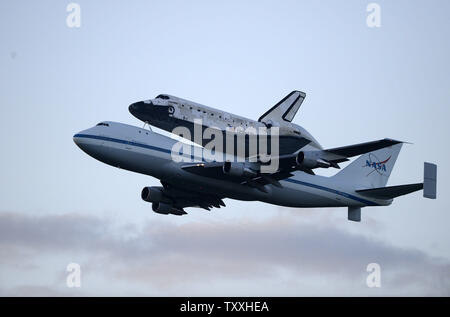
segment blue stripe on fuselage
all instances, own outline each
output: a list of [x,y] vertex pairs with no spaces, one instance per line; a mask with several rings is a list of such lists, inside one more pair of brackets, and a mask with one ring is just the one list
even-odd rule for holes
[[[95,135],[83,134],[77,134],[73,137],[80,138],[87,138],[101,140],[113,142],[123,144],[135,146],[139,147],[153,150],[165,153],[171,154],[172,152],[171,150],[145,144],[133,142],[134,141],[129,141],[108,137]],[[193,161],[195,157],[192,155],[187,155],[183,154],[182,156],[189,157]],[[202,161],[204,160],[199,160]]]
[[77,134],[73,136],[75,137],[73,138],[88,138],[101,140],[114,142],[124,144],[132,145],[150,149],[158,151],[167,153],[171,154],[171,150],[166,149],[149,145],[134,142],[130,141],[127,141],[119,139],[102,136],[85,134]]
[[319,185],[305,182],[297,180],[292,178],[282,180],[289,182],[310,187],[318,189],[336,194],[344,197],[350,199],[360,202],[368,206],[378,206],[378,204],[358,197],[354,196],[350,194],[333,189]]
[[[301,181],[292,178],[288,178],[283,180],[289,182],[329,192],[342,196],[346,198],[354,200],[364,204],[368,206],[378,206],[379,204],[360,198],[350,194],[333,189],[319,185]],[[88,138],[107,141],[130,145],[149,149],[170,154],[171,150],[166,149],[158,147],[135,142],[131,141],[127,141],[119,139],[109,137],[93,135],[83,134],[77,134],[73,137],[82,138]]]

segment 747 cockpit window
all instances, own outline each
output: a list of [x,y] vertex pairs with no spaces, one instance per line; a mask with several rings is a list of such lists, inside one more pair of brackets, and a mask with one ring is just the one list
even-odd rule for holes
[[159,95],[154,99],[165,99],[165,100],[169,99],[169,96],[161,94]]
[[109,127],[109,124],[107,123],[101,122],[96,125],[97,126],[105,126]]

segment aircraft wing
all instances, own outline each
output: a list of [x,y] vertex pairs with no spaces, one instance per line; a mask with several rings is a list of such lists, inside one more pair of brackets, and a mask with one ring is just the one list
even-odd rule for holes
[[161,182],[164,187],[160,188],[164,196],[172,201],[174,208],[175,208],[181,211],[181,214],[186,214],[186,212],[182,209],[188,207],[193,207],[202,208],[208,210],[214,207],[218,208],[225,207],[225,203],[223,201],[224,196],[218,195],[209,195],[204,193],[200,193],[178,186],[164,182]]
[[387,147],[404,142],[396,140],[386,138],[384,139],[368,142],[346,146],[334,148],[324,150],[310,151],[311,155],[330,163],[332,167],[339,168],[338,163],[348,161],[348,158],[360,155],[366,153],[378,150]]
[[294,175],[289,172],[285,172],[281,171],[273,174],[267,175],[269,174],[261,174],[253,179],[247,179],[242,182],[242,184],[247,185],[251,187],[253,187],[263,192],[267,192],[265,188],[264,189],[264,185],[268,185],[270,184],[280,188],[282,188],[282,185],[278,182],[281,180],[294,176]]
[[313,169],[321,167],[326,168],[331,167],[340,168],[338,163],[348,161],[348,157],[355,156],[366,153],[397,144],[403,142],[390,139],[384,139],[375,141],[325,150],[315,150],[303,152],[299,150],[295,153],[278,156],[279,164],[277,170],[272,173],[264,173],[261,167],[266,164],[257,159],[253,162],[248,161],[240,163],[228,163],[229,167],[234,166],[232,170],[226,171],[225,162],[211,162],[189,163],[181,167],[191,173],[203,176],[226,180],[253,187],[263,192],[267,192],[263,185],[271,184],[281,188],[280,180],[291,177],[293,171],[302,171],[309,174],[314,175]]
[[398,144],[404,142],[391,139],[384,139],[347,146],[335,148],[325,150],[325,151],[339,156],[346,157],[351,157],[359,155],[370,152],[393,145]]
[[194,174],[195,174],[207,177],[213,177],[217,178],[219,177],[223,177],[223,163],[221,162],[212,162],[208,163],[190,163],[182,166],[182,170],[183,169]]
[[[303,137],[293,136],[280,136],[279,139],[279,154],[280,156],[284,155],[288,155],[300,150],[301,149],[311,142],[311,141]],[[269,145],[269,152],[270,150],[270,143]]]
[[[224,171],[224,163],[212,162],[208,163],[189,164],[182,166],[183,169],[194,174],[203,176],[232,181],[238,184],[241,184],[253,187],[263,192],[266,192],[264,185],[271,184],[278,187],[282,187],[278,181],[293,176],[288,170],[280,170],[274,173],[270,174],[264,174],[255,172],[254,176],[239,176],[226,174]],[[255,166],[259,163],[250,163]]]

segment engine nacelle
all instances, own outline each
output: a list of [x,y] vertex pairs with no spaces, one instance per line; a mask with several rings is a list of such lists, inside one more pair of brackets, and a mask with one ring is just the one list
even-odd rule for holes
[[297,165],[303,167],[310,169],[321,167],[322,168],[328,168],[332,165],[330,163],[323,160],[317,157],[317,156],[310,152],[305,152],[301,151],[297,154],[296,161]]
[[152,210],[157,213],[164,214],[169,214],[172,210],[173,209],[172,205],[164,203],[158,202],[153,202],[152,205]]
[[153,202],[153,203],[162,201],[163,200],[164,200],[162,191],[160,188],[156,187],[144,187],[142,190],[141,194],[141,198],[145,201],[149,202]]
[[186,214],[183,210],[175,208],[170,204],[165,203],[161,202],[155,202],[153,203],[152,204],[152,210],[157,213],[166,215],[171,214],[180,216]]
[[251,169],[244,164],[246,163],[234,162],[236,163],[228,162],[229,161],[225,162],[223,166],[223,170],[224,174],[225,174],[236,177],[248,177],[248,178],[257,176],[257,172]]
[[142,189],[141,198],[145,201],[152,203],[152,210],[157,213],[162,214],[183,215],[187,213],[181,208],[177,208],[173,206],[173,202],[168,198],[163,195],[163,191],[162,187],[146,187]]

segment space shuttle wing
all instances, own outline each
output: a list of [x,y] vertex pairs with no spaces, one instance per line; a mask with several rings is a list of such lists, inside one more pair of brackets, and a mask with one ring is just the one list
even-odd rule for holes
[[280,122],[283,120],[288,122],[292,121],[299,109],[306,95],[304,92],[298,91],[293,91],[289,94],[270,109],[259,118],[258,121],[267,123],[271,121],[274,122]]

